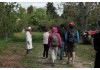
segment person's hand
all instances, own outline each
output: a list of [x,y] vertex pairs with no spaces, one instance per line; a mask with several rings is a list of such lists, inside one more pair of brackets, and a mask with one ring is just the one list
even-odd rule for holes
[[58,46],[61,50],[61,45],[59,45]]

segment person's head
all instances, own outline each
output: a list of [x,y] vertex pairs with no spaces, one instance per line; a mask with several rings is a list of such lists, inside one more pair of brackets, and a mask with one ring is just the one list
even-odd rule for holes
[[64,29],[65,28],[63,23],[62,25],[61,23],[60,28]]
[[27,31],[31,31],[32,29],[33,28],[29,27],[28,26]]
[[73,28],[75,24],[74,23],[73,21],[69,23],[69,27],[72,28]]
[[50,28],[45,28],[45,32],[50,32]]
[[57,33],[58,31],[57,27],[52,27],[52,31],[53,33]]

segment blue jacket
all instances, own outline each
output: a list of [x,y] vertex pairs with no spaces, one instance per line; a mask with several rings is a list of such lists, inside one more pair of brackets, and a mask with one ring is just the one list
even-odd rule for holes
[[[77,30],[76,37],[76,43],[80,42],[79,41],[79,34]],[[65,34],[65,41],[67,44],[68,38],[68,30]]]

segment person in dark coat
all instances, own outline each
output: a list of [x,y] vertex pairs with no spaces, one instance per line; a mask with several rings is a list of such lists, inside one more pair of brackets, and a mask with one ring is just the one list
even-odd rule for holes
[[96,52],[95,60],[94,67],[95,68],[100,68],[100,29],[99,32],[98,30],[96,34],[94,34],[94,38],[93,42],[94,44],[94,48]]
[[59,33],[61,37],[62,43],[62,45],[60,53],[60,59],[61,61],[64,55],[64,51],[66,54],[66,52],[65,48],[66,50],[65,45],[65,28],[63,24],[60,26]]

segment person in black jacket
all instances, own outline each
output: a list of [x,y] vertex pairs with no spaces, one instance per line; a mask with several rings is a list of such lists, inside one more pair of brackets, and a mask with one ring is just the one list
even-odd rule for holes
[[62,41],[62,47],[59,49],[61,49],[60,54],[60,60],[62,60],[64,55],[64,51],[66,53],[65,40],[65,28],[63,24],[61,25],[60,26],[59,33],[61,37]]
[[94,44],[94,48],[96,52],[96,54],[95,59],[94,68],[100,68],[100,31],[99,29],[95,35],[94,33],[94,38],[93,42]]

